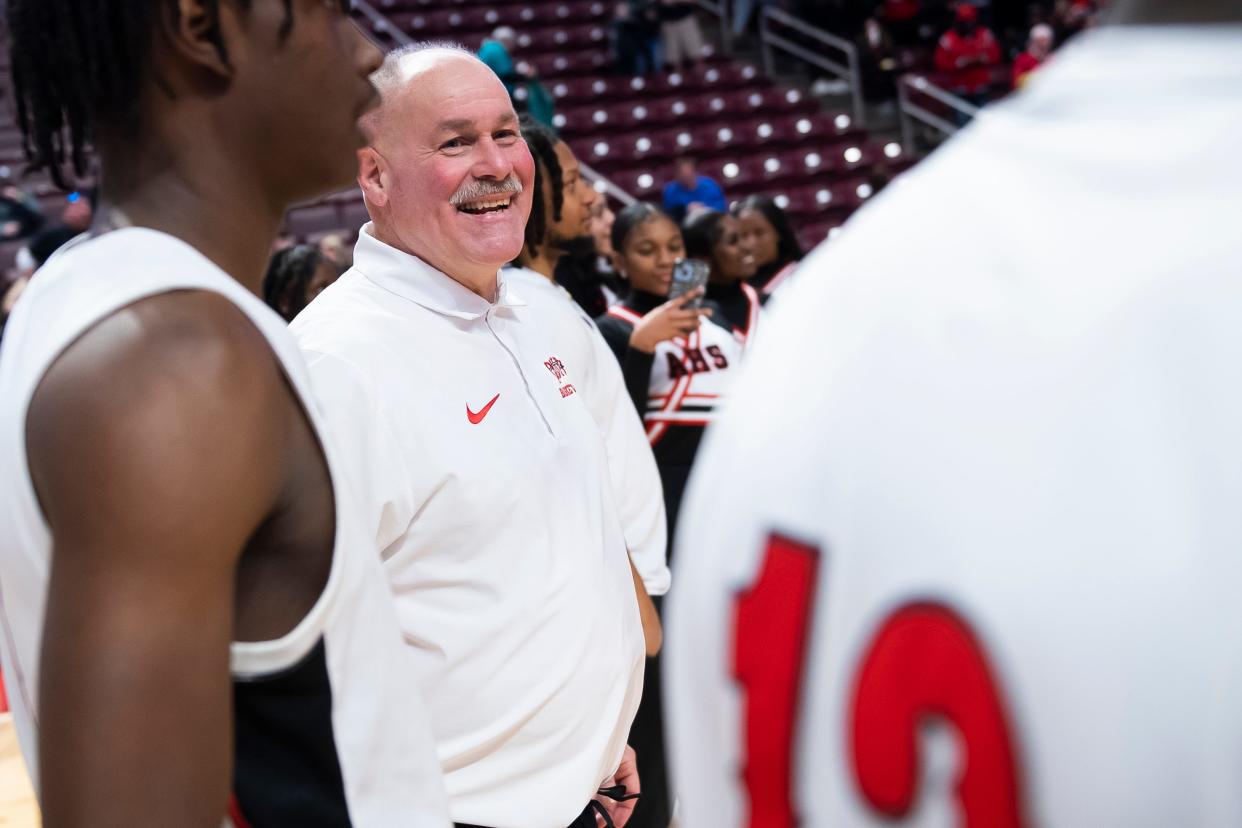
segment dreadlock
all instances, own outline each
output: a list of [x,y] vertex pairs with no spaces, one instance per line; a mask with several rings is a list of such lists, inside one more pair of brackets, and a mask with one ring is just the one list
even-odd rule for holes
[[316,271],[325,258],[317,246],[302,244],[278,250],[272,257],[263,281],[263,296],[265,303],[289,323],[304,308],[308,302],[308,289]]
[[536,162],[531,213],[525,229],[525,244],[531,258],[537,256],[540,245],[544,244],[548,222],[544,203],[543,182],[545,175],[549,179],[552,198],[552,221],[560,221],[564,201],[563,172],[555,151],[555,146],[559,139],[548,128],[524,114],[520,120],[520,130]]
[[[178,14],[175,0],[7,0],[7,16],[12,78],[18,125],[23,135],[22,148],[30,171],[47,170],[56,186],[64,190],[74,189],[69,177],[81,177],[87,174],[87,149],[101,127],[124,127],[132,133],[138,129],[137,108],[142,85],[151,71],[152,45],[160,13]],[[219,0],[204,0],[210,40],[225,63],[229,61],[219,24]],[[292,0],[283,0],[286,17],[281,29],[282,40],[292,28]],[[246,10],[251,0],[237,0]]]

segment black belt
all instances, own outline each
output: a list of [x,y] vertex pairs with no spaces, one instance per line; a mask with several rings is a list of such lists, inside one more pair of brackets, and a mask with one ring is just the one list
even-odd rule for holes
[[[596,800],[591,800],[580,816],[566,828],[595,828],[597,824],[596,815],[600,815],[603,819],[605,828],[616,828],[604,805]],[[640,794],[626,794],[624,785],[616,785],[608,788],[603,788],[598,791],[599,795],[605,796],[618,802],[627,801],[640,798]],[[464,823],[454,823],[454,828],[490,828],[490,827]]]

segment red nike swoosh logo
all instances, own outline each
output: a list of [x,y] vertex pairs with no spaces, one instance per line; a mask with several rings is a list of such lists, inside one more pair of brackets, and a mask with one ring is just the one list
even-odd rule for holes
[[467,416],[471,424],[477,425],[485,418],[492,407],[497,401],[500,395],[499,392],[477,413],[471,411],[468,402],[466,406]]

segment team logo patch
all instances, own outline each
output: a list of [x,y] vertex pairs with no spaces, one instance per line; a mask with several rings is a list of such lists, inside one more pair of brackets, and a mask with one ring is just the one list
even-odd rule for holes
[[576,388],[570,383],[563,382],[567,372],[565,365],[556,356],[551,356],[544,364],[552,374],[560,385],[559,391],[563,399],[576,393]]
[[543,363],[559,382],[563,380],[566,375],[566,369],[563,363],[557,357],[553,356]]

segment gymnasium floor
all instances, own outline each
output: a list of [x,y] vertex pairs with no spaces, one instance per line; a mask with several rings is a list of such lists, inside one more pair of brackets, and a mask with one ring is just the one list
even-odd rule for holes
[[20,752],[11,713],[0,714],[0,828],[37,828],[41,823],[37,806]]

